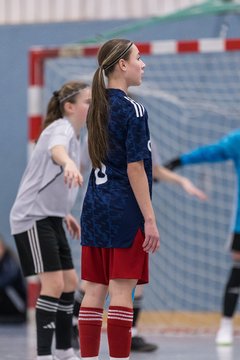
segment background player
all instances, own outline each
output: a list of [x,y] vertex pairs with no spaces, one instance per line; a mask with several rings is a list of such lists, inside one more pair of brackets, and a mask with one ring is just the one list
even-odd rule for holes
[[19,262],[16,255],[11,248],[7,246],[4,240],[2,235],[0,233],[0,324],[9,324],[22,323],[26,322],[27,318],[27,289],[25,280],[23,277]]
[[216,143],[200,147],[188,153],[183,154],[164,165],[170,169],[174,169],[178,166],[182,166],[207,162],[209,163],[223,161],[232,160],[233,162],[237,177],[236,211],[234,215],[233,224],[231,230],[231,240],[229,244],[232,254],[232,266],[225,288],[223,299],[222,317],[220,327],[216,337],[216,343],[219,345],[230,345],[233,341],[233,324],[232,319],[236,310],[240,289],[240,130],[236,130],[231,132],[217,142]]
[[63,220],[72,237],[80,237],[80,227],[78,223],[70,213],[76,198],[79,186],[83,180],[79,171],[80,161],[80,129],[85,123],[91,95],[89,86],[85,83],[72,81],[63,85],[60,90],[55,92],[49,102],[43,131],[38,140],[21,181],[18,193],[10,214],[11,231],[15,239],[24,275],[28,276],[38,273],[41,285],[40,295],[36,305],[37,355],[39,360],[53,360],[51,347],[54,330],[56,337],[56,351],[53,359],[73,360],[78,359],[71,346],[72,313],[74,292],[77,286],[77,276],[73,266],[71,253],[66,237],[63,225]]

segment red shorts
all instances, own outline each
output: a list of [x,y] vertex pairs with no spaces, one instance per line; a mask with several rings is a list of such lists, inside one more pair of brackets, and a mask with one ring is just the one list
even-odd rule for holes
[[148,283],[149,279],[148,260],[148,254],[143,250],[142,245],[144,240],[144,236],[141,230],[139,228],[131,247],[127,248],[101,248],[85,246],[82,247],[82,256],[81,267],[82,279],[93,282],[108,285],[110,279],[137,279],[139,284]]

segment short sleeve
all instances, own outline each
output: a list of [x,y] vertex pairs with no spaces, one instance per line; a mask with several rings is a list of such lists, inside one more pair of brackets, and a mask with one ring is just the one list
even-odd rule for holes
[[64,121],[64,122],[58,124],[53,130],[49,139],[48,148],[48,150],[51,150],[54,146],[61,145],[65,147],[68,152],[69,148],[69,144],[72,137],[74,133],[74,131],[72,127],[68,122]]
[[150,137],[147,119],[148,117],[147,113],[145,109],[142,105],[136,104],[141,107],[137,108],[133,105],[131,106],[131,110],[129,113],[127,130],[126,147],[127,161],[128,163],[140,161],[151,157]]

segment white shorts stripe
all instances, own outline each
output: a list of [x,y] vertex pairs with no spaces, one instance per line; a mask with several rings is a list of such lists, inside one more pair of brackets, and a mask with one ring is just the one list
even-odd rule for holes
[[34,266],[34,269],[36,273],[39,273],[44,271],[43,263],[39,241],[36,225],[36,223],[35,223],[32,229],[28,230],[27,232],[30,246],[32,254]]

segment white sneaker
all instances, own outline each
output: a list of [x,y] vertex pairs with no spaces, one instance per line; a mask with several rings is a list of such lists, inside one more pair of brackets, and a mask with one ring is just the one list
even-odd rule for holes
[[56,350],[54,356],[53,360],[80,360],[80,359],[75,353],[73,349],[74,348],[70,348],[66,350]]
[[232,320],[233,319],[224,317],[224,318],[221,319],[221,322],[220,327],[217,333],[215,341],[217,345],[224,346],[229,346],[233,344],[233,327]]

